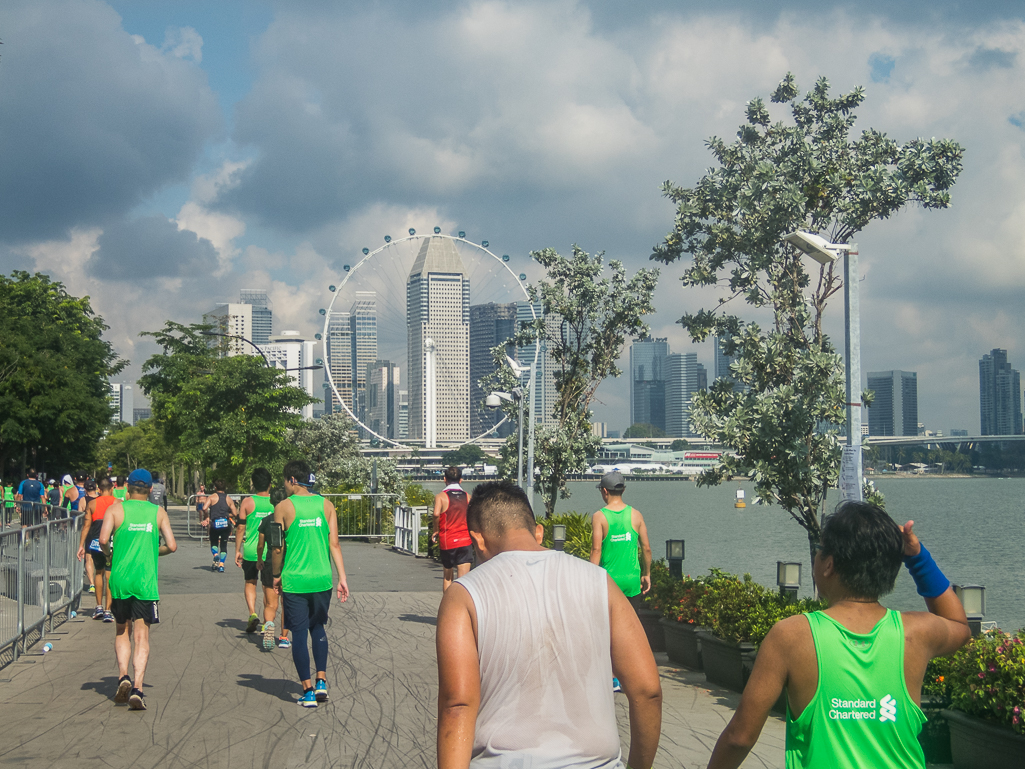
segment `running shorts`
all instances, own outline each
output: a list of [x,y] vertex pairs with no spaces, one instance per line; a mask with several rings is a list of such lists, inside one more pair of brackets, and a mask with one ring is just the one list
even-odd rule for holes
[[159,623],[157,601],[142,600],[134,597],[119,599],[111,599],[110,610],[118,624],[122,624],[139,619],[144,620],[147,625]]
[[267,588],[273,588],[273,581],[272,566],[270,561],[265,561],[262,570],[257,570],[257,561],[243,560],[242,565],[244,580],[247,582],[255,581],[259,574],[263,586]]
[[444,568],[451,569],[463,564],[472,564],[474,559],[472,546],[466,546],[449,549],[444,549],[440,550],[441,562]]

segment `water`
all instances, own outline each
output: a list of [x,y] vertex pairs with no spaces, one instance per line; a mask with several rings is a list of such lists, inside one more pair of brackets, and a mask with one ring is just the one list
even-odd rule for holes
[[[916,531],[952,583],[986,585],[987,620],[994,620],[1005,630],[1025,627],[1025,541],[1022,509],[1025,504],[1025,479],[876,478],[876,486],[885,495],[888,512],[900,523],[913,519]],[[696,576],[715,566],[737,574],[749,573],[761,584],[775,588],[776,561],[802,562],[802,595],[811,595],[810,559],[806,532],[779,507],[749,505],[744,509],[733,508],[736,488],[746,489],[748,501],[754,498],[752,484],[733,483],[713,488],[699,488],[689,481],[629,482],[624,500],[642,510],[655,558],[664,557],[666,538],[686,540],[685,572]],[[595,481],[570,483],[571,499],[558,501],[556,512],[574,511],[591,513],[602,505]],[[910,576],[902,568],[894,593],[883,600],[888,607],[903,610],[925,610],[924,601],[918,596]],[[442,484],[426,484],[437,492]]]

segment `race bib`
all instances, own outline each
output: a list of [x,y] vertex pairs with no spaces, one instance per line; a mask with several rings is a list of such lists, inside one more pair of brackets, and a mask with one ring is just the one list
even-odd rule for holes
[[228,528],[229,522],[227,518],[219,518],[214,520],[214,528],[221,529]]
[[98,539],[93,539],[90,543],[88,549],[92,552],[101,553],[103,552]]

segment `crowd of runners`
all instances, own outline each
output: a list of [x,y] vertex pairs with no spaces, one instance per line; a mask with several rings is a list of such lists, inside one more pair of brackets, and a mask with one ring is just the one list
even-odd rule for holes
[[[651,767],[660,741],[661,679],[637,613],[650,587],[651,551],[643,515],[624,501],[625,481],[620,472],[607,473],[597,486],[604,506],[593,514],[590,562],[542,547],[543,532],[523,491],[507,480],[481,484],[470,494],[462,488],[459,468],[445,470],[446,487],[436,496],[433,517],[443,570],[443,593],[437,625],[439,767],[572,766],[614,769]],[[925,767],[917,736],[925,720],[919,705],[926,663],[960,648],[970,637],[965,614],[950,585],[913,530],[912,520],[901,526],[876,505],[849,501],[825,518],[813,566],[815,583],[829,608],[776,623],[763,642],[739,708],[717,742],[708,767],[739,767],[756,741],[770,710],[785,693],[787,767]],[[343,603],[350,596],[332,503],[313,491],[316,478],[307,463],[295,460],[284,467],[285,500],[271,504],[272,475],[263,468],[252,473],[250,493],[237,505],[219,480],[201,502],[203,526],[208,529],[213,572],[224,573],[231,533],[235,535],[234,563],[242,570],[249,633],[261,630],[264,649],[288,645],[285,626],[292,632],[291,654],[302,691],[298,704],[309,709],[328,701],[326,624],[333,594]],[[78,557],[89,556],[97,605],[92,618],[116,623],[115,650],[120,679],[113,698],[135,710],[146,709],[142,687],[149,654],[149,627],[159,621],[158,558],[176,551],[161,485],[142,468],[125,478],[65,479],[58,490],[63,507],[86,513]],[[897,612],[883,608],[878,599],[891,591],[902,564],[908,569],[929,611]],[[623,763],[613,698],[621,690],[629,702],[630,742],[628,762]],[[17,490],[5,489],[4,504],[50,493],[32,472]],[[262,622],[257,610],[257,583],[262,589]]]

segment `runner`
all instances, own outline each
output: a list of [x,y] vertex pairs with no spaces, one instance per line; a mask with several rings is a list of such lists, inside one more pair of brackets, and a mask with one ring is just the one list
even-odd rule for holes
[[[88,535],[89,522],[88,511],[92,502],[99,497],[96,481],[90,479],[82,480],[82,487],[85,495],[79,498],[79,503],[86,516],[83,522],[83,534]],[[103,575],[101,570],[99,583],[96,578],[94,559],[90,558],[85,563],[85,578],[88,583],[88,592],[97,596],[97,605],[101,604]],[[102,619],[102,614],[99,618],[94,615],[94,619]],[[98,538],[98,529],[96,534]]]
[[75,475],[75,487],[77,494],[75,505],[72,509],[78,512],[84,512],[87,504],[85,484],[86,476],[82,474]]
[[46,502],[51,508],[60,508],[62,495],[61,489],[57,487],[56,480],[51,478],[47,481]]
[[71,511],[77,509],[77,503],[79,496],[78,491],[70,474],[65,474],[61,480],[62,497],[61,506]]
[[22,502],[20,516],[23,527],[41,523],[43,519],[43,511],[41,505],[44,494],[44,488],[38,479],[38,475],[35,469],[29,469],[25,480],[21,482],[15,495],[15,499]]
[[[270,527],[276,524],[273,514],[264,518],[261,522],[259,528],[259,535],[257,543],[257,564],[258,570],[267,569],[269,574],[274,572],[270,556],[265,560],[264,555],[270,533]],[[282,615],[281,632],[277,639],[277,647],[282,648],[291,648],[291,643],[288,637],[288,629],[284,622],[284,613],[282,608]],[[267,648],[268,638],[273,645],[273,628],[268,628],[265,623],[264,632],[264,648]],[[275,601],[277,601],[278,591],[274,591]],[[277,615],[275,612],[275,623]],[[279,606],[281,602],[277,602]]]
[[125,476],[118,475],[114,480],[113,496],[119,500],[124,501],[127,497],[126,480]]
[[460,486],[461,478],[461,468],[451,466],[444,471],[444,477],[447,485],[435,498],[433,515],[435,531],[432,535],[432,541],[440,541],[441,559],[443,570],[443,593],[448,590],[454,579],[463,576],[469,572],[473,559],[472,541],[466,526],[466,512],[470,497]]
[[227,556],[227,545],[232,529],[232,521],[238,514],[233,500],[227,495],[225,482],[218,478],[214,483],[215,492],[208,497],[203,519],[201,525],[209,528],[210,543],[213,560],[212,571],[225,572],[224,566]]
[[4,517],[3,525],[7,525],[13,523],[15,504],[13,484],[3,485]]
[[113,495],[112,483],[109,478],[102,478],[98,484],[100,495],[88,502],[77,557],[81,562],[88,552],[93,569],[92,583],[95,587],[96,607],[92,616],[93,620],[102,620],[106,622],[114,622],[114,618],[110,610],[110,588],[106,578],[109,576],[110,562],[99,541],[103,521],[110,506],[119,501]]
[[257,552],[260,523],[267,517],[273,515],[274,507],[270,500],[272,477],[269,471],[264,468],[256,468],[251,477],[253,495],[243,500],[239,508],[236,532],[235,563],[243,569],[244,583],[244,596],[249,612],[246,633],[255,633],[260,620],[255,610],[257,577],[259,576],[263,586],[263,612],[264,616],[263,645],[265,649],[272,649],[274,641],[274,622],[277,610],[277,593],[274,589],[272,569],[263,563]]
[[[107,511],[100,531],[100,543],[112,565],[110,576],[111,608],[116,624],[115,649],[120,676],[115,697],[115,703],[128,703],[130,710],[146,710],[143,681],[150,651],[149,636],[150,625],[159,621],[157,606],[159,599],[157,558],[176,551],[176,544],[166,511],[148,501],[152,478],[148,471],[140,468],[128,475],[128,499],[124,502],[114,502]],[[117,547],[111,556],[110,543],[112,534],[117,538]],[[135,681],[127,674],[130,661],[134,667]],[[160,544],[161,535],[166,544]]]
[[[331,566],[333,560],[338,573],[337,596],[344,603],[349,594],[337,529],[337,516],[334,506],[322,497],[311,492],[315,477],[305,461],[291,461],[284,467],[284,485],[289,497],[275,506],[274,520],[284,528],[285,552],[279,547],[272,550],[274,586],[282,591],[285,623],[293,634],[292,654],[297,673],[304,690],[298,704],[312,709],[328,699],[326,679],[328,644],[324,625],[327,621],[333,580]],[[310,632],[316,671],[316,690],[310,678],[310,661],[306,635]]]

